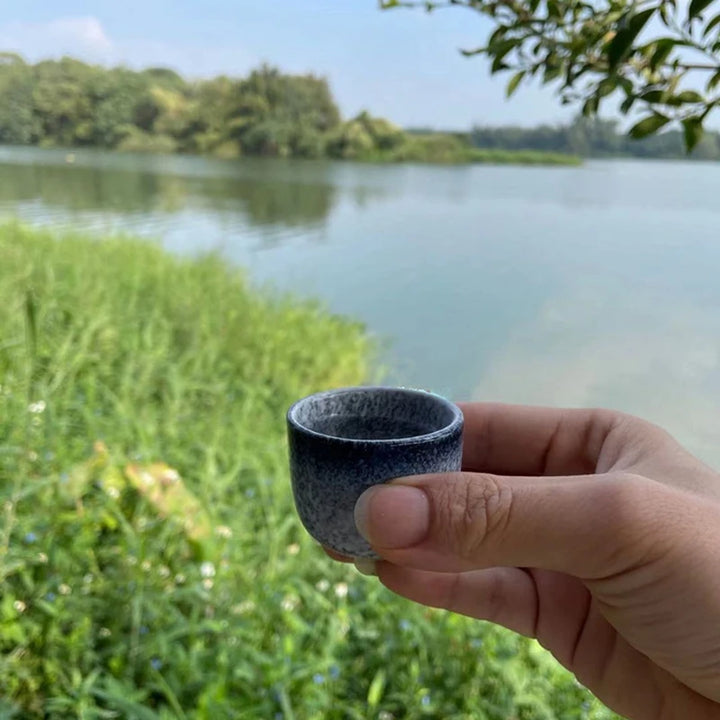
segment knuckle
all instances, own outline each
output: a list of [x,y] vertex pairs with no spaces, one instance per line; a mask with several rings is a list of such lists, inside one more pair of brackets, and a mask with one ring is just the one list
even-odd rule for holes
[[455,479],[445,484],[437,499],[437,520],[444,536],[441,540],[463,559],[473,559],[478,555],[482,547],[491,542],[493,537],[500,533],[507,522],[512,504],[512,492],[509,487],[493,476],[468,473],[462,473]]

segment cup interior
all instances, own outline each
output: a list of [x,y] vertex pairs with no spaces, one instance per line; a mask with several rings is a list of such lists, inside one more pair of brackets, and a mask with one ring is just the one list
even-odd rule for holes
[[310,432],[341,439],[365,441],[415,438],[439,432],[456,423],[461,416],[458,408],[448,401],[426,392],[399,388],[360,387],[320,393],[301,400],[290,410],[289,419]]

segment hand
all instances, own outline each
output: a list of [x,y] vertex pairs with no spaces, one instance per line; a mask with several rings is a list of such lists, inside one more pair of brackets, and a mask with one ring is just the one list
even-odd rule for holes
[[634,720],[703,720],[720,718],[720,476],[685,451],[663,430],[631,416],[601,410],[561,410],[470,403],[463,406],[466,421],[463,473],[406,477],[368,490],[356,504],[356,525],[383,559],[374,568],[382,584],[413,601],[491,621],[536,639],[609,707]]

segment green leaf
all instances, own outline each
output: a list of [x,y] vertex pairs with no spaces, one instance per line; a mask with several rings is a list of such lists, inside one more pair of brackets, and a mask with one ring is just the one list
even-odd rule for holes
[[508,83],[506,90],[506,97],[511,97],[516,90],[520,83],[523,79],[525,75],[525,70],[518,72],[512,77]]
[[655,12],[657,8],[653,7],[629,17],[623,18],[626,22],[624,27],[620,30],[617,33],[609,43],[606,50],[607,57],[611,68],[616,67],[631,51],[632,44],[651,17]]
[[680,104],[695,103],[704,102],[704,99],[698,92],[690,90],[686,90],[679,93],[675,96],[676,101]]
[[660,103],[664,101],[665,97],[665,92],[660,90],[649,90],[639,95],[640,99],[649,103]]
[[670,122],[671,119],[659,113],[654,113],[635,124],[629,131],[629,134],[632,138],[637,139],[643,138],[656,132]]
[[631,109],[636,99],[634,96],[630,95],[623,102],[620,107],[621,113],[626,114]]
[[688,12],[688,20],[690,21],[696,17],[707,7],[714,1],[712,0],[691,0]]
[[655,69],[660,65],[664,64],[673,49],[679,42],[671,38],[662,38],[655,43],[656,48],[649,60],[651,68]]
[[597,91],[598,97],[601,98],[605,97],[613,93],[617,86],[617,80],[613,78],[606,78],[599,83]]
[[720,82],[720,70],[717,71],[709,80],[706,87],[707,91],[709,92],[715,89],[715,88]]
[[682,120],[684,135],[684,139],[686,148],[689,154],[693,150],[702,138],[704,132],[701,119],[697,117],[693,117]]
[[368,706],[373,709],[377,707],[382,697],[385,684],[386,676],[384,670],[380,669],[375,675],[368,689],[367,702]]
[[592,116],[597,113],[599,102],[597,96],[592,96],[585,101],[582,108],[582,114],[586,117]]
[[720,24],[720,14],[718,14],[709,22],[705,29],[703,33],[703,37],[707,37],[708,34],[716,27]]

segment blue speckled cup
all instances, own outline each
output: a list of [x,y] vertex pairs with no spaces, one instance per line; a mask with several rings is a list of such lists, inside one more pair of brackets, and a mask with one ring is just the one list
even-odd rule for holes
[[315,540],[339,553],[354,558],[372,558],[377,557],[355,527],[353,512],[357,498],[369,487],[400,476],[460,470],[461,466],[463,417],[459,408],[448,400],[426,391],[385,387],[355,387],[322,392],[299,400],[289,410],[287,416],[292,486],[296,507],[302,523]]

